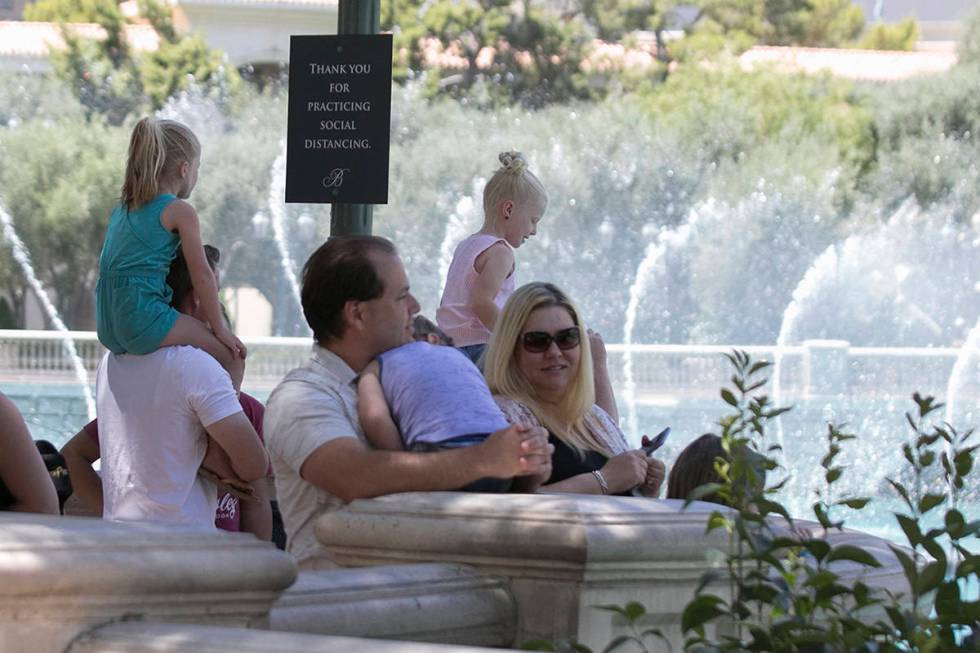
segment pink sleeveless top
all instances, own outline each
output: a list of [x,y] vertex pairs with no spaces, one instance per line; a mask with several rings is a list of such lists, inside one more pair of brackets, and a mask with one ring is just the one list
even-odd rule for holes
[[[479,255],[498,242],[510,247],[506,240],[497,236],[477,233],[464,239],[456,248],[449,270],[439,309],[436,314],[438,326],[451,337],[456,347],[485,344],[489,341],[491,333],[473,311],[471,307],[472,292],[478,277],[474,264]],[[500,310],[516,288],[513,269],[508,275],[494,299],[494,303]]]

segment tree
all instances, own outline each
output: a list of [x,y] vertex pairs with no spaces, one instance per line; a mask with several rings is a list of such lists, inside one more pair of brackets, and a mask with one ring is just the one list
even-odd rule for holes
[[[149,104],[150,108],[157,109],[173,94],[186,88],[192,79],[204,85],[223,79],[237,80],[237,74],[223,70],[221,53],[208,47],[200,37],[180,35],[174,27],[168,7],[155,0],[140,0],[140,15],[159,35],[159,50],[145,55],[133,52],[127,40],[126,28],[130,24],[114,0],[39,0],[25,9],[25,17],[29,20],[61,23],[66,50],[52,54],[52,60],[59,76],[66,80],[84,106],[91,112],[106,116],[111,124],[122,124],[127,116]],[[71,25],[75,23],[94,23],[105,31],[105,39],[83,38]]]
[[867,49],[908,51],[913,49],[919,37],[919,28],[916,19],[911,16],[893,25],[879,23],[872,26],[859,42],[858,47]]

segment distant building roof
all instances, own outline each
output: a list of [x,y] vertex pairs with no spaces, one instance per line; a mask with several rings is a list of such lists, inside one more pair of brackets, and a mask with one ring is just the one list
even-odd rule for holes
[[[27,58],[46,58],[52,49],[63,49],[65,44],[59,24],[46,22],[0,21],[0,56]],[[155,51],[159,46],[159,37],[155,30],[147,25],[127,25],[125,29],[127,40],[136,51]],[[105,39],[107,35],[104,29],[96,24],[79,23],[69,25],[68,29],[81,37],[97,39]]]
[[828,72],[834,76],[848,79],[878,81],[894,81],[920,75],[942,73],[956,64],[956,53],[950,50],[926,51],[888,51],[756,46],[742,54],[739,61],[743,69],[749,70],[761,65],[772,65],[809,73]]

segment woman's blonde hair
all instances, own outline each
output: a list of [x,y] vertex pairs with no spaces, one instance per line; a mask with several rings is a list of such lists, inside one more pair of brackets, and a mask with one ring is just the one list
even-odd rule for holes
[[498,158],[502,166],[493,175],[484,187],[483,198],[485,221],[490,225],[496,218],[498,209],[504,201],[510,200],[518,204],[533,202],[543,208],[547,206],[548,198],[543,185],[536,175],[530,171],[526,160],[520,152],[510,151],[499,154]]
[[[573,302],[558,288],[551,283],[533,282],[520,287],[511,295],[497,319],[484,359],[484,373],[491,392],[516,400],[529,408],[538,420],[548,431],[579,452],[596,451],[610,457],[614,454],[605,442],[596,436],[597,427],[593,413],[595,397],[591,350],[586,329]],[[534,311],[554,306],[561,307],[567,311],[580,332],[581,354],[578,369],[560,404],[554,409],[546,409],[539,400],[535,389],[519,370],[517,364],[517,347],[521,347],[521,341],[526,323]]]
[[179,166],[184,162],[192,163],[199,157],[201,149],[198,139],[187,126],[172,120],[158,120],[151,117],[144,117],[134,127],[130,141],[125,176],[121,192],[121,200],[128,208],[133,209],[143,205],[157,196],[160,182],[175,177]]

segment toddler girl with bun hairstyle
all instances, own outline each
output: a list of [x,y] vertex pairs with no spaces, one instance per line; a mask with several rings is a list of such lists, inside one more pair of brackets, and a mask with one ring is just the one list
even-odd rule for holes
[[536,233],[536,228],[547,207],[547,194],[541,182],[528,168],[527,161],[521,153],[512,151],[499,154],[500,167],[486,184],[483,194],[484,223],[480,231],[464,239],[456,248],[449,270],[442,298],[436,316],[439,326],[472,361],[477,362],[490,339],[499,312],[516,287],[514,275],[515,263],[514,250]]
[[[236,389],[240,386],[244,369],[245,347],[224,321],[218,299],[216,280],[205,255],[197,212],[186,200],[197,183],[201,154],[200,143],[191,130],[179,122],[145,117],[135,125],[130,141],[125,176],[119,203],[112,212],[100,257],[100,277],[96,288],[97,330],[100,342],[115,354],[148,354],[163,346],[190,345],[209,352],[230,373]],[[170,305],[172,291],[165,281],[178,247],[184,255],[196,295],[208,323],[180,313]]]

